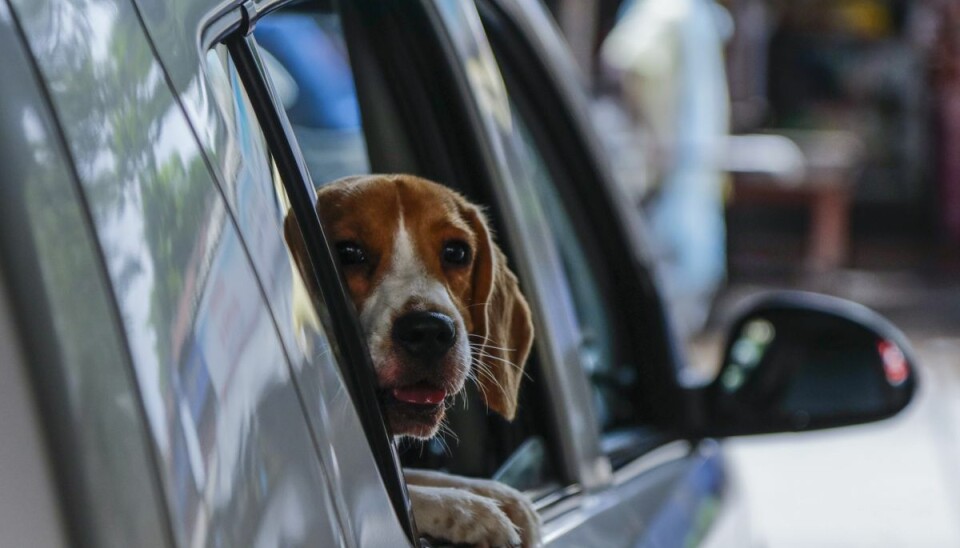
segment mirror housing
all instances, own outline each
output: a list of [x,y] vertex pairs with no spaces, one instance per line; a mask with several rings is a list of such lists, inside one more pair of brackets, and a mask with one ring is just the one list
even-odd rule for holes
[[837,298],[802,292],[776,292],[763,295],[751,301],[737,317],[729,333],[718,376],[705,390],[703,423],[709,436],[726,436],[812,430],[876,421],[895,415],[911,401],[917,382],[913,353],[904,335],[888,321],[863,306]]

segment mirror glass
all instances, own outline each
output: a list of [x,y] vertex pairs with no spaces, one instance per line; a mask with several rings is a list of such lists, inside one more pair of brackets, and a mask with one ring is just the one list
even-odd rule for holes
[[714,426],[728,435],[814,429],[872,421],[894,415],[910,401],[915,383],[912,362],[905,339],[892,325],[859,305],[836,299],[794,296],[786,299],[774,298],[753,307],[736,322],[731,330],[719,375],[711,387],[708,408]]

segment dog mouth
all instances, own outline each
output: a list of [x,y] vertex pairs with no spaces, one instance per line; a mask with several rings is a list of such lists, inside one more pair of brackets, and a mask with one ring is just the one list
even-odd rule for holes
[[395,434],[422,437],[428,437],[439,424],[445,411],[445,402],[449,394],[446,389],[424,382],[401,386],[381,390],[381,398],[391,429]]
[[399,402],[415,405],[436,405],[440,404],[446,399],[447,393],[445,389],[431,386],[425,383],[419,383],[411,386],[399,387],[391,389],[391,396]]

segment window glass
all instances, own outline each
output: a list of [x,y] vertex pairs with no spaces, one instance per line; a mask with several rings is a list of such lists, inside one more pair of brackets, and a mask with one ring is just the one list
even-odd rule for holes
[[[250,99],[243,85],[235,63],[227,47],[221,44],[207,52],[205,67],[208,81],[224,122],[221,144],[213,155],[222,175],[222,185],[248,247],[254,264],[262,278],[271,282],[264,289],[278,315],[284,316],[285,310],[296,316],[299,328],[295,332],[287,333],[282,331],[290,348],[304,345],[303,336],[316,330],[317,320],[308,299],[309,311],[302,308],[304,282],[297,269],[283,236],[283,228],[289,204],[276,164]],[[329,345],[326,337],[312,343],[326,349]]]
[[[229,136],[218,156],[223,168],[228,198],[255,267],[263,282],[263,289],[292,366],[291,374],[295,380],[306,410],[313,436],[304,433],[303,443],[310,443],[311,439],[321,440],[316,455],[328,470],[337,469],[346,474],[362,470],[371,484],[377,484],[379,476],[358,417],[355,412],[341,373],[343,360],[330,329],[330,317],[320,291],[308,291],[313,282],[306,282],[286,239],[291,232],[300,230],[290,211],[289,201],[273,155],[230,52],[226,46],[220,45],[207,52],[206,67],[209,81],[226,123]],[[325,513],[334,521],[335,506],[328,489],[322,488],[323,504],[314,506],[314,511]],[[392,513],[384,496],[374,504],[386,505],[380,511]],[[352,485],[359,493],[364,490],[362,485]],[[349,462],[339,462],[345,455],[350,455]],[[327,478],[329,483],[336,485],[337,479]]]
[[258,21],[254,34],[264,63],[303,152],[307,167],[315,185],[319,186],[342,177],[371,172],[361,122],[355,86],[344,39],[340,18],[336,14],[304,11],[283,11]]

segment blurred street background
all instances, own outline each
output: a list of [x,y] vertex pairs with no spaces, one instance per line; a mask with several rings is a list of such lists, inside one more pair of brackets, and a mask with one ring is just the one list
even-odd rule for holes
[[594,98],[594,117],[625,192],[648,214],[650,235],[658,249],[674,323],[688,336],[691,361],[707,375],[719,360],[725,322],[743,299],[762,290],[790,288],[826,293],[857,301],[885,315],[909,335],[920,359],[922,388],[914,404],[898,417],[881,423],[816,433],[732,440],[728,445],[737,482],[746,500],[754,545],[776,547],[865,546],[960,547],[960,1],[943,0],[552,0],[548,3],[568,40]]

